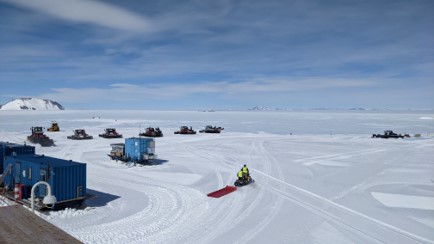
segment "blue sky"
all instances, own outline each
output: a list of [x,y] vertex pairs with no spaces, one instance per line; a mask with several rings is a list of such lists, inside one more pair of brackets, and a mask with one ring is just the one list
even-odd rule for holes
[[56,100],[68,109],[244,109],[257,105],[275,108],[345,108],[360,107],[393,109],[420,108],[434,108],[434,0],[395,1],[377,0],[284,1],[226,0],[145,1],[47,0],[0,0],[0,105],[18,97],[36,97]]

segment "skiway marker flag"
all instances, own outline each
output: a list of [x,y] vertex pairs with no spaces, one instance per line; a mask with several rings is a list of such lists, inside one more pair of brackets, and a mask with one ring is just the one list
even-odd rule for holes
[[237,188],[238,187],[231,186],[227,186],[223,188],[216,191],[212,192],[206,195],[209,197],[218,198],[219,198],[232,192],[236,190]]

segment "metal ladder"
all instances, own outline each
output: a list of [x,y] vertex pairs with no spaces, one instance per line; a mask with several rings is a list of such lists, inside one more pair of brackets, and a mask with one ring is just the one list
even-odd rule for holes
[[4,170],[2,175],[0,177],[0,184],[3,182],[5,177],[8,171],[9,172],[11,169],[12,165],[13,164],[9,163],[5,170]]

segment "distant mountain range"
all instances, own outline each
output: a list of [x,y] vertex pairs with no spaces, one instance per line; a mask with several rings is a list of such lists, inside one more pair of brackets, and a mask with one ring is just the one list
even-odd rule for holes
[[319,108],[301,109],[282,108],[271,108],[259,106],[255,106],[255,107],[247,109],[247,110],[252,111],[284,111],[303,110],[350,110],[363,111],[376,110],[378,109],[364,108],[359,108],[361,107],[353,108],[344,109],[328,108]]
[[46,99],[30,98],[17,98],[3,105],[0,105],[0,110],[64,110],[64,107],[60,104],[58,102]]

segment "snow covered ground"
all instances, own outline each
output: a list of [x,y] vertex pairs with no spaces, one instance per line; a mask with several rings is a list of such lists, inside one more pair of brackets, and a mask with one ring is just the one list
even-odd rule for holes
[[[62,132],[46,132],[55,142],[57,147],[45,148],[37,146],[37,153],[87,163],[87,176],[88,192],[96,196],[86,201],[87,208],[80,210],[68,209],[51,213],[43,217],[85,243],[344,243],[434,243],[434,113],[430,111],[301,111],[279,112],[210,112],[104,111],[0,111],[0,141],[23,143],[32,126],[49,126],[52,120],[58,121]],[[123,142],[123,139],[104,139],[97,136],[107,127],[114,127],[126,137],[138,136],[139,130],[149,126],[160,126],[165,136],[156,140],[156,149],[159,159],[151,166],[132,166],[110,160],[106,155],[110,150],[110,143]],[[248,165],[255,182],[219,199],[209,198],[205,194],[234,183],[237,172],[244,162]],[[222,134],[175,135],[172,133],[182,125],[192,126],[198,131],[208,124],[226,127]],[[422,134],[421,138],[391,139],[371,139],[371,133],[382,133],[387,128],[399,133]],[[65,136],[82,127],[96,139],[87,141],[67,140]]]

